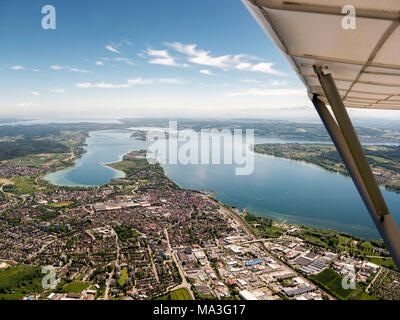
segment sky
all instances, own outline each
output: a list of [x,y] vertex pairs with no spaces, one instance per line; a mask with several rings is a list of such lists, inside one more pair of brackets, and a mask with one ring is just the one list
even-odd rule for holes
[[[244,6],[240,0],[155,0],[151,1],[103,0],[0,0],[0,117],[104,118],[135,117],[167,117],[235,118],[239,117],[297,119],[303,118],[318,119],[304,87],[287,62]],[[56,11],[56,29],[44,30],[42,26],[42,8],[46,5],[53,5]],[[379,111],[375,117],[392,118],[391,112]]]

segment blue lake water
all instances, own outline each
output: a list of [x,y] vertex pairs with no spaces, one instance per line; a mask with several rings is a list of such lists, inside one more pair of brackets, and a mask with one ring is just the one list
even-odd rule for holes
[[[218,193],[217,198],[224,202],[241,209],[246,208],[249,212],[279,221],[287,220],[289,222],[324,228],[329,228],[350,233],[367,238],[380,238],[364,205],[355,187],[350,179],[324,170],[316,166],[294,161],[262,155],[255,155],[254,172],[247,176],[235,176],[235,165],[163,165],[167,175],[179,185],[184,188],[214,191]],[[124,176],[122,172],[103,166],[107,163],[119,161],[128,151],[143,149],[147,146],[146,142],[132,138],[128,130],[92,131],[86,142],[86,152],[80,159],[76,160],[73,167],[47,175],[46,179],[57,185],[76,186],[90,186],[106,184],[112,179]],[[398,223],[400,222],[400,195],[395,193],[382,190],[384,196],[393,215]],[[265,142],[291,142],[286,140],[260,138],[256,138],[256,143]]]
[[129,131],[117,130],[111,130],[109,131],[93,131],[86,140],[86,144],[85,148],[86,152],[83,156],[75,161],[74,166],[47,175],[43,178],[54,184],[62,186],[93,186],[102,185],[108,183],[111,179],[125,177],[124,173],[104,165],[108,163],[117,162],[121,160],[123,155],[134,149],[140,148],[140,141],[134,140],[130,137]]

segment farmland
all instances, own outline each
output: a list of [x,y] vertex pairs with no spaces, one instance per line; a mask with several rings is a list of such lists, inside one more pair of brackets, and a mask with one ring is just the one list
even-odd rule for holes
[[64,285],[63,290],[64,292],[73,293],[80,293],[84,290],[90,286],[90,283],[81,281],[74,281]]
[[310,278],[330,292],[339,299],[344,300],[351,300],[362,294],[363,289],[359,286],[356,287],[356,289],[344,289],[342,285],[342,281],[343,277],[337,273],[330,269],[326,269],[319,273],[320,274],[310,276]]
[[164,295],[156,299],[159,300],[191,300],[190,296],[186,288],[180,288]]
[[20,299],[28,293],[33,292],[41,292],[41,280],[43,276],[41,273],[41,268],[35,266],[21,265],[14,267],[9,267],[5,269],[0,272],[0,300],[11,300]]

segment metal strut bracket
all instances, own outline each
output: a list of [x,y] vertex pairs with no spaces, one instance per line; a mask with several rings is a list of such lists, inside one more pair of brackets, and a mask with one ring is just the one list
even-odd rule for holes
[[400,270],[400,230],[390,213],[388,208],[370,167],[352,123],[349,117],[331,74],[323,74],[321,67],[313,66],[322,88],[335,116],[336,120],[323,102],[314,94],[312,101],[323,123],[336,147],[370,214],[393,258],[393,259]]

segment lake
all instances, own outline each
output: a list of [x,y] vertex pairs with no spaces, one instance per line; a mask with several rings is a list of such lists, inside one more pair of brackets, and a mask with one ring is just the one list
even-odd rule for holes
[[[380,238],[362,201],[355,187],[350,179],[324,170],[316,166],[300,162],[256,154],[254,160],[254,172],[247,176],[235,176],[235,165],[163,165],[167,175],[179,185],[184,188],[213,191],[219,194],[215,197],[223,202],[241,209],[246,209],[251,213],[281,221],[287,220],[288,222],[323,228],[329,228],[357,235],[368,239],[373,238]],[[123,173],[103,165],[121,160],[123,155],[133,150],[145,149],[148,143],[131,137],[131,132],[127,130],[111,130],[109,131],[93,131],[87,139],[85,148],[87,152],[81,158],[76,160],[74,166],[45,176],[52,184],[68,186],[92,186],[106,184],[112,179],[123,177]],[[382,190],[384,196],[393,215],[399,224],[400,218],[400,195],[395,193]],[[255,143],[270,142],[292,142],[294,141],[256,137]]]
[[131,139],[129,131],[117,130],[111,130],[109,131],[92,131],[86,141],[85,152],[81,158],[75,160],[74,166],[47,175],[43,178],[54,184],[61,186],[94,186],[106,184],[112,179],[125,177],[124,173],[104,165],[104,164],[116,162],[122,160],[123,155],[134,149],[145,147],[145,145],[140,146],[140,141]]

